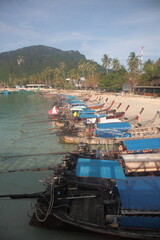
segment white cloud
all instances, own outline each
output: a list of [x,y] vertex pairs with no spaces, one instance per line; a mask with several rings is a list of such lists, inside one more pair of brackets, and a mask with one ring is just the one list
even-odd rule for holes
[[33,27],[32,27],[28,25],[26,25],[20,22],[21,23],[17,26],[16,27],[11,25],[6,24],[2,22],[0,22],[0,34],[6,34],[10,35],[10,37],[14,36],[21,37],[25,37],[29,38],[31,37],[35,38],[33,37],[38,37],[40,36],[38,32],[34,31]]

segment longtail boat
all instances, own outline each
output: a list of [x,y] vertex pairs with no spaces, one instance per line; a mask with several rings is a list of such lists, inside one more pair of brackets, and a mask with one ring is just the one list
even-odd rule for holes
[[113,102],[109,105],[111,106],[104,106],[104,107],[97,110],[97,112],[104,112],[109,111],[112,107],[114,105],[115,101],[111,101]]
[[80,142],[87,143],[93,145],[103,145],[120,143],[121,141],[126,140],[144,139],[148,138],[147,139],[160,137],[160,132],[159,128],[153,127],[152,129],[146,128],[146,132],[144,132],[144,128],[138,129],[136,130],[138,131],[133,132],[131,137],[124,137],[120,136],[120,137],[107,138],[97,137],[93,135],[93,133],[86,132],[84,133],[81,132],[76,135],[77,134],[65,134],[59,138],[60,140],[61,141],[65,143],[77,144],[82,143]]
[[108,123],[100,123],[96,124],[96,129],[94,125],[95,124],[89,124],[89,125],[85,127],[82,123],[74,123],[73,121],[71,125],[68,121],[68,127],[66,124],[66,127],[64,135],[60,137],[61,142],[76,144],[82,142],[92,144],[107,144],[105,143],[111,144],[121,142],[119,141],[124,140],[131,139],[129,140],[137,139],[141,139],[153,137],[155,138],[160,136],[160,128],[151,124],[148,126],[140,127],[142,126],[137,127],[135,123],[135,127],[130,124],[132,123],[126,122],[121,122],[120,120],[112,119],[116,121],[113,121],[110,119],[108,119]]
[[[128,239],[146,239],[144,240],[160,239],[160,204],[159,200],[160,196],[160,163],[159,156],[151,155],[149,157],[152,167],[150,168],[147,156],[132,156],[128,157],[123,155],[121,159],[98,159],[96,151],[94,155],[88,151],[84,153],[67,155],[63,160],[54,170],[54,174],[49,181],[44,181],[47,186],[46,191],[42,192],[38,198],[36,203],[34,212],[31,219],[30,224],[38,226],[71,230],[79,229],[86,230],[89,232]],[[141,166],[139,171],[137,171],[137,166]]]

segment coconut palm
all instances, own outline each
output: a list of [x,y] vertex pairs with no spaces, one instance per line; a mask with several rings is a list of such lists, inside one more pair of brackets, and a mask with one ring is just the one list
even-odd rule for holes
[[112,68],[114,71],[118,71],[120,68],[120,62],[117,58],[113,58],[112,61]]
[[81,60],[78,65],[78,70],[82,77],[85,77],[85,72],[87,67],[86,64],[87,66],[87,61],[85,60]]
[[108,68],[109,68],[112,61],[112,60],[113,59],[109,58],[109,54],[107,55],[108,54],[104,54],[102,59],[102,63],[104,64],[102,64],[106,69],[106,73],[108,76]]
[[92,60],[88,60],[86,64],[86,67],[87,73],[92,75],[93,76],[97,69],[97,64]]
[[59,64],[59,68],[61,72],[61,74],[64,80],[65,80],[65,77],[66,65],[64,62],[60,62]]
[[132,73],[132,71],[137,71],[140,63],[138,57],[139,56],[135,56],[137,55],[133,52],[131,52],[129,56],[127,61],[129,68],[129,69]]

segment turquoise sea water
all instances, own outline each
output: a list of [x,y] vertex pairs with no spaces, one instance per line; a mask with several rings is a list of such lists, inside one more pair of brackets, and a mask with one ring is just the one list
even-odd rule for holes
[[[48,122],[47,112],[51,107],[53,103],[51,100],[42,98],[36,94],[27,95],[13,94],[8,95],[0,95],[0,171],[4,171],[52,166],[60,162],[62,156],[50,156],[24,157],[4,158],[3,156],[19,155],[30,154],[69,151],[76,149],[76,146],[72,145],[61,144],[56,135],[45,135],[35,138],[31,138],[32,136],[49,133],[49,130],[42,130],[41,129],[54,127],[54,123]],[[31,205],[34,205],[34,200],[24,199],[13,200],[7,199],[0,199],[0,240],[22,240],[26,239],[33,240],[70,240],[74,239],[79,240],[83,239],[90,240],[96,240],[97,238],[104,239],[108,238],[104,236],[100,236],[79,232],[68,232],[38,228],[29,225],[30,217],[32,214]],[[31,193],[42,191],[46,188],[38,181],[52,174],[52,171],[34,172],[30,172],[3,173],[0,174],[0,195],[6,194]],[[45,114],[38,117],[28,117],[28,115],[37,114],[41,114],[41,113]],[[27,137],[31,137],[28,139],[22,139]],[[39,130],[41,131],[30,131],[32,130]],[[58,130],[52,130],[53,132]]]

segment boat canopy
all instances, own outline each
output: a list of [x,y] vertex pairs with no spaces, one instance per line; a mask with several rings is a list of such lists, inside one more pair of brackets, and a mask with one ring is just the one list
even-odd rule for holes
[[103,122],[103,119],[105,118],[101,118],[100,121],[100,123],[109,123],[118,122],[122,122],[120,119],[116,118],[110,118],[112,119],[108,118],[110,119],[105,119],[105,122]]
[[102,118],[109,116],[105,113],[100,113],[97,115],[101,118]]
[[91,118],[98,118],[96,119],[100,118],[107,117],[107,114],[103,113],[105,114],[95,114],[91,112],[90,113],[86,113],[86,111],[84,111],[84,112],[80,114],[80,118],[86,118],[84,119]]
[[123,170],[119,162],[110,160],[91,159],[81,158],[79,158],[77,162],[76,171],[76,176],[79,177],[94,177],[98,178],[117,179],[124,179],[126,178],[124,174]]
[[63,96],[64,96],[68,99],[76,99],[76,97],[71,95],[67,95],[63,94]]
[[91,113],[91,114],[84,113],[80,113],[80,116],[79,117],[83,119],[92,118],[99,118],[99,116],[95,114]]
[[160,153],[145,153],[147,154],[143,153],[145,154],[128,154],[130,155],[123,154],[121,155],[123,159],[126,162],[124,163],[131,162],[139,162],[139,161],[143,162],[147,162],[160,161]]
[[126,180],[124,181],[118,179],[117,181],[120,198],[122,206],[123,209],[142,210],[160,210],[160,200],[159,202],[160,196],[160,177],[156,176],[157,177],[152,176],[152,177],[147,176],[144,177],[126,177]]
[[131,137],[131,133],[127,133],[123,132],[113,129],[97,129],[96,128],[95,133],[97,137],[108,138],[114,138],[127,137]]
[[69,109],[72,111],[80,111],[84,109],[86,107],[82,105],[78,105],[80,106],[75,106]]
[[121,155],[123,160],[124,160],[125,166],[125,171],[126,173],[133,172],[147,172],[156,171],[160,171],[160,153],[145,153],[143,154],[125,154]]
[[114,122],[112,123],[98,123],[97,126],[98,129],[114,129],[118,130],[122,132],[129,130],[132,128],[131,124],[128,122]]
[[149,139],[145,138],[147,139],[143,139],[127,140],[123,141],[124,144],[128,151],[136,151],[151,150],[160,149],[160,138],[147,138]]
[[95,131],[95,134],[99,137],[108,138],[106,137],[110,138],[114,138],[127,137],[131,137],[131,133],[126,132],[132,128],[133,127],[129,124],[131,123],[125,122],[111,122],[109,123],[99,123],[98,122],[97,127]]
[[86,104],[82,102],[78,101],[80,102],[70,103],[72,107],[77,106],[86,106]]
[[93,114],[97,111],[93,110],[86,110],[85,108],[82,110],[84,114]]

